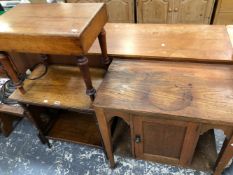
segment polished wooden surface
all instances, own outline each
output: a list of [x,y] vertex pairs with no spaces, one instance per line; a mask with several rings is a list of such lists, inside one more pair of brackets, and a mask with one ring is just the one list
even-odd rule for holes
[[[86,88],[81,76],[80,71],[78,67],[70,66],[64,66],[52,65],[48,67],[47,74],[41,78],[36,80],[25,80],[23,86],[27,93],[21,94],[17,89],[10,97],[10,98],[20,102],[45,106],[61,108],[78,109],[89,109],[91,105],[91,102],[89,98],[85,93],[86,92]],[[103,69],[94,69],[94,68],[89,70],[92,78],[92,82],[94,87],[98,88],[103,79],[105,72]],[[44,72],[45,67],[41,65],[34,70],[31,75],[31,78],[36,77]]]
[[[194,32],[195,35],[191,35],[194,40],[198,45],[188,46],[190,44],[185,45],[189,40],[188,38],[179,50],[176,51],[173,49],[178,47],[174,44],[174,46],[164,47],[158,46],[159,42],[160,37],[167,38],[167,40],[173,36],[175,32],[170,31],[170,34],[164,31],[161,32],[161,36],[159,36],[160,32],[158,30],[156,26],[159,25],[147,24],[121,24],[107,23],[105,28],[106,30],[107,39],[108,55],[112,57],[122,58],[135,59],[166,60],[176,61],[177,60],[183,61],[202,62],[219,62],[230,63],[232,62],[230,45],[230,41],[233,43],[233,29],[228,28],[233,28],[232,26],[227,26],[228,30],[228,33],[225,30],[223,26],[202,26],[201,28],[205,27],[212,31],[211,33],[213,40],[208,40],[207,36],[208,36],[207,32],[202,33]],[[37,63],[42,60],[41,56],[36,54],[10,53],[11,61],[15,64],[17,71],[21,73],[25,71],[33,65]],[[103,65],[102,60],[101,50],[99,46],[98,40],[96,40],[94,44],[91,48],[87,56],[89,60],[89,66],[94,67]],[[76,64],[76,56],[50,55],[47,61],[53,64]],[[203,42],[213,41],[213,45],[218,45],[222,42],[224,42],[228,49],[224,50],[222,45],[222,51],[216,53],[209,50],[207,46],[203,46]],[[175,52],[180,53],[184,51],[189,51],[193,53],[192,57],[188,57],[188,55],[181,55],[177,58]],[[182,36],[186,36],[187,39],[188,32],[191,32],[191,30],[185,33],[181,33],[179,34],[176,30],[176,39]],[[199,44],[199,50],[189,50],[188,47],[198,47]],[[169,29],[169,26],[165,25],[165,29]],[[182,28],[182,25],[178,25],[178,28]],[[188,28],[192,27],[190,26],[184,25]],[[217,30],[213,29],[218,28],[222,31]],[[155,38],[154,35],[158,36],[159,38]],[[198,26],[194,27],[198,30]],[[175,29],[175,26],[171,27]],[[229,41],[229,35],[231,40]],[[219,44],[218,41],[222,41]],[[170,54],[173,52],[175,54]]]
[[115,109],[136,112],[159,114],[164,114],[161,118],[169,118],[170,115],[174,119],[175,119],[219,124],[233,125],[232,113],[233,97],[233,92],[232,88],[233,84],[233,73],[232,75],[233,65],[210,64],[190,63],[162,62],[119,60],[114,60],[111,65],[107,74],[97,93],[96,99],[93,106],[102,108]]
[[101,31],[107,20],[107,13],[105,3],[79,3],[75,4],[69,3],[68,4],[61,3],[57,4],[20,4],[0,17],[0,41],[1,43],[0,50],[5,51],[11,51],[35,53],[57,54],[68,55],[78,55],[87,52],[90,47]]
[[[174,60],[190,61],[221,62],[232,62],[232,48],[227,31],[226,26],[212,25],[184,25],[146,24],[120,24],[108,23],[105,27],[107,35],[108,54],[113,57],[126,57],[130,59],[140,58],[145,59]],[[101,53],[97,40],[88,52],[91,54],[96,54]]]

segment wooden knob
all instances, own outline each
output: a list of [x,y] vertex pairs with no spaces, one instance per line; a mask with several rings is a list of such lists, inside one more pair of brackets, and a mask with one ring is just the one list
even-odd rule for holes
[[172,12],[172,9],[170,8],[169,7],[168,12]]
[[175,8],[174,11],[177,12],[178,12],[178,8]]

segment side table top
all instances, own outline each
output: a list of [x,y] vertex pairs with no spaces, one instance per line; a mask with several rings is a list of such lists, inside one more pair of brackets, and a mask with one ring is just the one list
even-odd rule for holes
[[[108,54],[113,57],[118,57],[133,59],[138,58],[154,60],[188,61],[203,62],[232,62],[232,57],[233,51],[229,36],[232,35],[233,31],[228,32],[226,26],[220,25],[207,25],[173,24],[174,25],[166,24],[134,24],[112,23],[107,23],[105,27],[107,38]],[[97,40],[95,42],[89,51],[90,54],[97,54],[101,53]]]
[[58,4],[21,4],[10,10],[3,15],[0,16],[0,43],[1,41],[0,50],[3,51],[12,51],[34,53],[54,54],[71,55],[79,55],[87,52],[97,37],[103,27],[107,21],[107,15],[105,3],[60,3]]
[[109,71],[97,92],[97,96],[93,105],[100,108],[120,110],[138,113],[158,114],[170,118],[179,118],[195,121],[199,121],[217,124],[221,124],[233,125],[233,65],[211,64],[166,62],[158,61],[114,60],[113,61],[109,68]]

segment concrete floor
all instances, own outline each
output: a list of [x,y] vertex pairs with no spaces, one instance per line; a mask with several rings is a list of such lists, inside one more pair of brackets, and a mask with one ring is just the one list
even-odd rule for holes
[[[41,144],[36,135],[36,131],[28,121],[24,119],[18,125],[15,130],[10,136],[9,138],[5,138],[0,134],[0,175],[145,175],[207,175],[210,173],[201,172],[189,169],[184,169],[172,166],[155,163],[116,156],[115,157],[119,165],[113,170],[109,169],[108,165],[102,150],[93,148],[86,146],[64,142],[56,141],[52,141],[53,146],[50,150],[47,146]],[[219,148],[222,142],[222,133],[217,131],[217,140]],[[224,174],[233,175],[232,170]]]

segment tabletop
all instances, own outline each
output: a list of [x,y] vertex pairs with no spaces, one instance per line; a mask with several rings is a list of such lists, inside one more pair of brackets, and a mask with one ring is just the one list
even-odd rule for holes
[[5,44],[0,44],[0,50],[5,51],[11,51],[35,53],[74,55],[87,52],[87,51],[93,43],[107,21],[107,15],[105,3],[58,3],[60,4],[20,4],[15,7],[4,14],[0,16],[0,42]]
[[[108,23],[105,27],[107,36],[107,40],[108,54],[113,57],[129,58],[133,59],[137,58],[156,60],[193,61],[198,62],[232,62],[232,47],[229,36],[233,34],[233,30],[228,30],[227,32],[226,26],[220,25],[208,25],[166,24],[134,24],[112,23]],[[89,51],[90,54],[97,54],[101,53],[97,40],[95,42]]]
[[160,114],[174,119],[178,119],[207,122],[209,123],[220,124],[233,125],[233,73],[233,65],[193,63],[179,63],[175,62],[128,60],[113,60],[113,61],[105,78],[98,90],[94,105],[96,107],[134,112],[137,113]]

